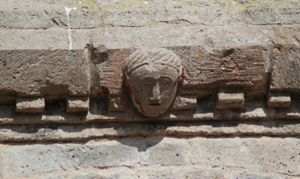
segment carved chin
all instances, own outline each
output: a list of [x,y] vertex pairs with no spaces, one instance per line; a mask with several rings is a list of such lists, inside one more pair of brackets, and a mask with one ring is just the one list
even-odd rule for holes
[[138,109],[141,114],[147,117],[158,117],[167,111],[170,106],[171,105],[166,106],[162,104],[163,105],[153,105],[155,106],[151,105],[139,106]]
[[158,117],[167,111],[170,107],[172,103],[163,103],[159,105],[142,104],[134,99],[134,97],[131,98],[133,98],[132,100],[137,110],[143,115],[147,117]]

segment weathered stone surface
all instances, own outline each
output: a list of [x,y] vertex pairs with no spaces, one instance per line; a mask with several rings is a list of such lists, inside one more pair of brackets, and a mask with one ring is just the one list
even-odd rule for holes
[[[248,170],[243,172],[236,168],[225,167],[221,168],[215,167],[212,168],[199,165],[195,165],[191,166],[146,166],[130,168],[126,167],[120,167],[104,169],[95,169],[75,170],[68,170],[64,172],[59,172],[47,173],[43,174],[43,178],[52,179],[62,179],[66,178],[77,179],[95,179],[93,178],[113,179],[117,178],[134,179],[142,178],[153,179],[159,178],[166,179],[179,179],[186,178],[190,179],[207,178],[211,178],[222,179],[224,178],[235,179],[239,178],[244,179],[257,179],[255,178],[271,179],[275,178],[276,179],[297,178],[298,177],[288,176],[283,174],[277,173],[270,173],[263,171],[256,171]],[[32,175],[27,178],[40,178],[40,175]]]
[[45,108],[45,99],[43,98],[17,98],[16,105],[16,112],[21,113],[43,113]]
[[282,173],[299,176],[300,167],[299,162],[300,162],[299,147],[299,140],[293,138],[275,139],[267,138],[263,137],[258,139],[251,138],[243,139],[239,138],[231,139],[204,139],[196,138],[190,140],[191,144],[191,148],[190,149],[191,153],[190,158],[192,164],[198,164],[214,166],[226,166],[257,169]]
[[282,93],[273,93],[269,94],[268,102],[268,106],[274,108],[287,108],[291,106],[291,97],[290,95],[285,93],[286,94]]
[[196,88],[209,91],[215,91],[212,89],[229,87],[240,88],[244,88],[246,94],[259,95],[265,93],[266,77],[266,68],[265,64],[267,57],[266,49],[258,47],[236,48],[220,50],[216,50],[212,53],[207,52],[200,47],[188,47],[186,48],[174,48],[174,50],[178,56],[182,59],[182,63],[184,67],[183,83],[182,88],[188,90],[191,88]]
[[80,96],[89,95],[89,84],[87,66],[87,62],[82,57],[82,50],[68,52],[68,50],[19,50],[15,51],[4,50],[0,52],[0,84],[1,82],[0,90],[1,96],[27,96],[25,97],[34,96],[61,95]]
[[[73,8],[77,8],[70,12],[70,23],[73,28],[91,28],[101,26],[126,27],[131,26],[137,27],[155,24],[182,24],[186,25],[201,24],[218,25],[244,23],[245,24],[256,24],[260,25],[273,24],[299,24],[299,7],[300,5],[298,1],[266,1],[262,2],[250,1],[237,1],[233,0],[223,1],[216,1],[212,2],[203,0],[195,1],[186,1],[182,0],[166,2],[162,2],[158,0],[147,1],[145,0],[133,0],[125,1],[121,0],[101,1],[89,1],[85,0],[79,1],[69,1],[65,0],[53,3],[46,1],[42,1],[31,3],[33,1],[18,2],[15,0],[2,5],[1,9],[0,23],[0,27],[5,28],[25,28],[44,29],[53,27],[66,28],[67,24],[67,15],[64,7]],[[20,6],[24,7],[21,10]]]
[[[73,49],[83,49],[86,44],[91,40],[96,44],[100,44],[104,45],[108,48],[116,49],[123,48],[139,48],[152,47],[150,48],[177,46],[201,46],[202,48],[211,52],[215,49],[233,48],[251,46],[263,46],[276,44],[285,45],[299,45],[299,41],[300,37],[299,33],[300,25],[287,25],[283,26],[273,25],[268,26],[244,25],[228,25],[220,26],[198,25],[189,26],[183,25],[175,25],[163,24],[158,26],[134,27],[109,27],[93,29],[72,29],[72,39]],[[66,49],[69,47],[68,32],[65,28],[55,28],[46,30],[32,29],[0,29],[0,38],[1,40],[0,49],[6,50],[19,49],[29,49],[27,44],[31,44],[31,49]],[[10,36],[13,32],[14,36]],[[261,35],[257,36],[258,32]]]
[[151,139],[146,141],[145,144],[141,150],[145,150],[145,152],[141,155],[140,162],[143,165],[158,165],[162,166],[179,165],[183,165],[187,162],[186,159],[188,148],[188,144],[183,141],[180,143],[177,142],[177,139],[168,138],[162,138],[158,137],[160,138],[154,138],[152,141]]
[[87,97],[69,97],[67,101],[67,112],[69,113],[73,113],[88,112],[89,108],[89,98]]
[[[5,168],[5,164],[3,160],[3,156],[4,155],[0,154],[0,177],[3,178],[4,178],[7,173],[5,172],[4,174]],[[5,151],[2,149],[1,149],[0,148],[1,152]]]
[[290,124],[284,124],[278,121],[277,122],[273,121],[271,122],[263,121],[265,122],[251,123],[244,123],[236,122],[238,123],[230,122],[225,122],[209,124],[210,123],[201,123],[201,125],[188,125],[168,126],[166,129],[166,135],[171,136],[200,136],[198,135],[205,136],[240,136],[277,136],[275,135],[281,136],[285,136],[285,134],[291,135],[293,134],[297,134],[300,126],[297,122]]
[[48,145],[31,145],[20,147],[16,146],[11,148],[11,150],[7,151],[7,158],[11,160],[8,164],[10,169],[18,176],[41,173],[57,171],[63,169],[74,168],[72,167],[79,168],[97,167],[101,168],[105,167],[122,166],[132,166],[137,164],[138,160],[138,152],[136,148],[130,146],[124,145],[116,141],[103,141],[100,143],[91,143],[86,145],[76,144],[68,144],[64,145],[60,144]]
[[186,97],[180,96],[176,98],[172,106],[172,109],[170,110],[195,110],[195,109],[197,105],[197,98],[193,97]]
[[115,112],[128,112],[130,110],[128,105],[126,105],[126,102],[122,96],[110,96],[109,99],[108,107],[108,111]]
[[218,94],[218,99],[216,107],[218,109],[224,110],[225,109],[242,109],[244,106],[245,101],[244,97],[244,93],[240,92],[232,92],[220,91]]
[[[92,60],[92,62],[96,72],[95,76],[95,78],[99,80],[92,86],[92,92],[90,93],[95,94],[100,93],[102,88],[106,89],[105,90],[109,92],[110,96],[120,96],[121,92],[123,79],[122,64],[123,64],[125,59],[129,56],[132,50],[133,49],[119,49],[115,50],[111,49],[105,49],[103,52],[103,45],[99,46],[101,47],[96,46],[94,50],[94,57]],[[98,91],[93,89],[99,89],[100,92],[99,92]]]
[[272,68],[271,81],[271,85],[270,87],[271,91],[278,92],[294,92],[299,93],[300,91],[300,82],[299,77],[300,63],[300,48],[296,46],[278,46],[273,49],[271,56]]
[[208,137],[237,136],[243,137],[252,136],[288,137],[300,137],[300,124],[292,120],[286,120],[284,121],[257,121],[253,122],[229,121],[223,121],[188,123],[181,122],[174,124],[145,124],[133,123],[111,124],[90,124],[82,125],[84,124],[62,125],[36,125],[14,126],[0,126],[0,142],[34,142],[54,142],[87,141],[93,139],[113,138],[137,136],[157,136],[182,137],[195,137],[199,136]]
[[[109,141],[105,140],[93,141],[83,144],[56,144],[42,145],[40,144],[15,146],[1,145],[3,160],[6,165],[3,172],[6,176],[15,177],[32,177],[45,174],[49,176],[59,176],[63,172],[67,176],[79,177],[81,172],[85,171],[85,175],[109,177],[119,176],[123,173],[128,173],[124,176],[132,177],[137,176],[153,178],[161,177],[178,178],[186,177],[195,178],[198,176],[209,177],[225,177],[244,176],[244,173],[238,174],[238,170],[242,169],[252,176],[280,177],[287,176],[300,176],[299,169],[300,156],[299,153],[299,139],[295,138],[239,138],[211,139],[203,138],[181,139],[163,138],[155,137],[153,138],[136,138],[120,139]],[[106,168],[108,167],[119,167],[114,169]],[[92,173],[98,170],[102,173]]]

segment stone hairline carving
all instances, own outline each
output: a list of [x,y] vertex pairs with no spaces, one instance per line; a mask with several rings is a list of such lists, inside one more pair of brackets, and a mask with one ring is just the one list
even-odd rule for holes
[[122,68],[124,72],[126,83],[129,87],[131,99],[137,110],[142,114],[147,117],[158,117],[169,109],[173,102],[176,96],[178,83],[182,74],[182,67],[180,58],[170,50],[159,48],[154,49],[142,49],[136,50],[132,53],[129,56],[125,61]]
[[169,50],[162,48],[155,48],[153,49],[138,49],[136,50],[132,53],[130,55],[127,59],[125,59],[122,69],[125,73],[127,75],[128,75],[136,69],[144,65],[151,65],[155,66],[159,65],[163,65],[171,67],[177,70],[179,74],[179,77],[182,73],[182,66],[180,58],[173,52]]

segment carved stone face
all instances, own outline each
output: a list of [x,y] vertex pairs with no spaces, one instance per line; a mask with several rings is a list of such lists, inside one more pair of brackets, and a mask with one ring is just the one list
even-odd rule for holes
[[128,77],[128,83],[130,90],[131,94],[131,98],[133,102],[140,113],[141,112],[144,116],[151,117],[157,117],[166,112],[173,102],[175,98],[177,91],[177,87],[179,78],[179,74],[178,70],[172,67],[165,65],[145,64],[132,71]]
[[169,50],[161,48],[154,49],[143,49],[135,50],[125,61],[123,68],[125,77],[126,75],[127,84],[130,90],[130,95],[133,103],[138,111],[142,114],[147,117],[157,117],[161,115],[169,109],[173,102],[176,96],[178,83],[182,72],[181,62],[179,57],[176,54]]

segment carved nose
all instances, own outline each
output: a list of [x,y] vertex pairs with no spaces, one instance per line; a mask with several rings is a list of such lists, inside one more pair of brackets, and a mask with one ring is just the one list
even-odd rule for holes
[[152,97],[151,95],[150,100],[151,104],[159,104],[161,103],[160,99],[161,101],[160,89],[158,83],[156,83],[152,90]]

